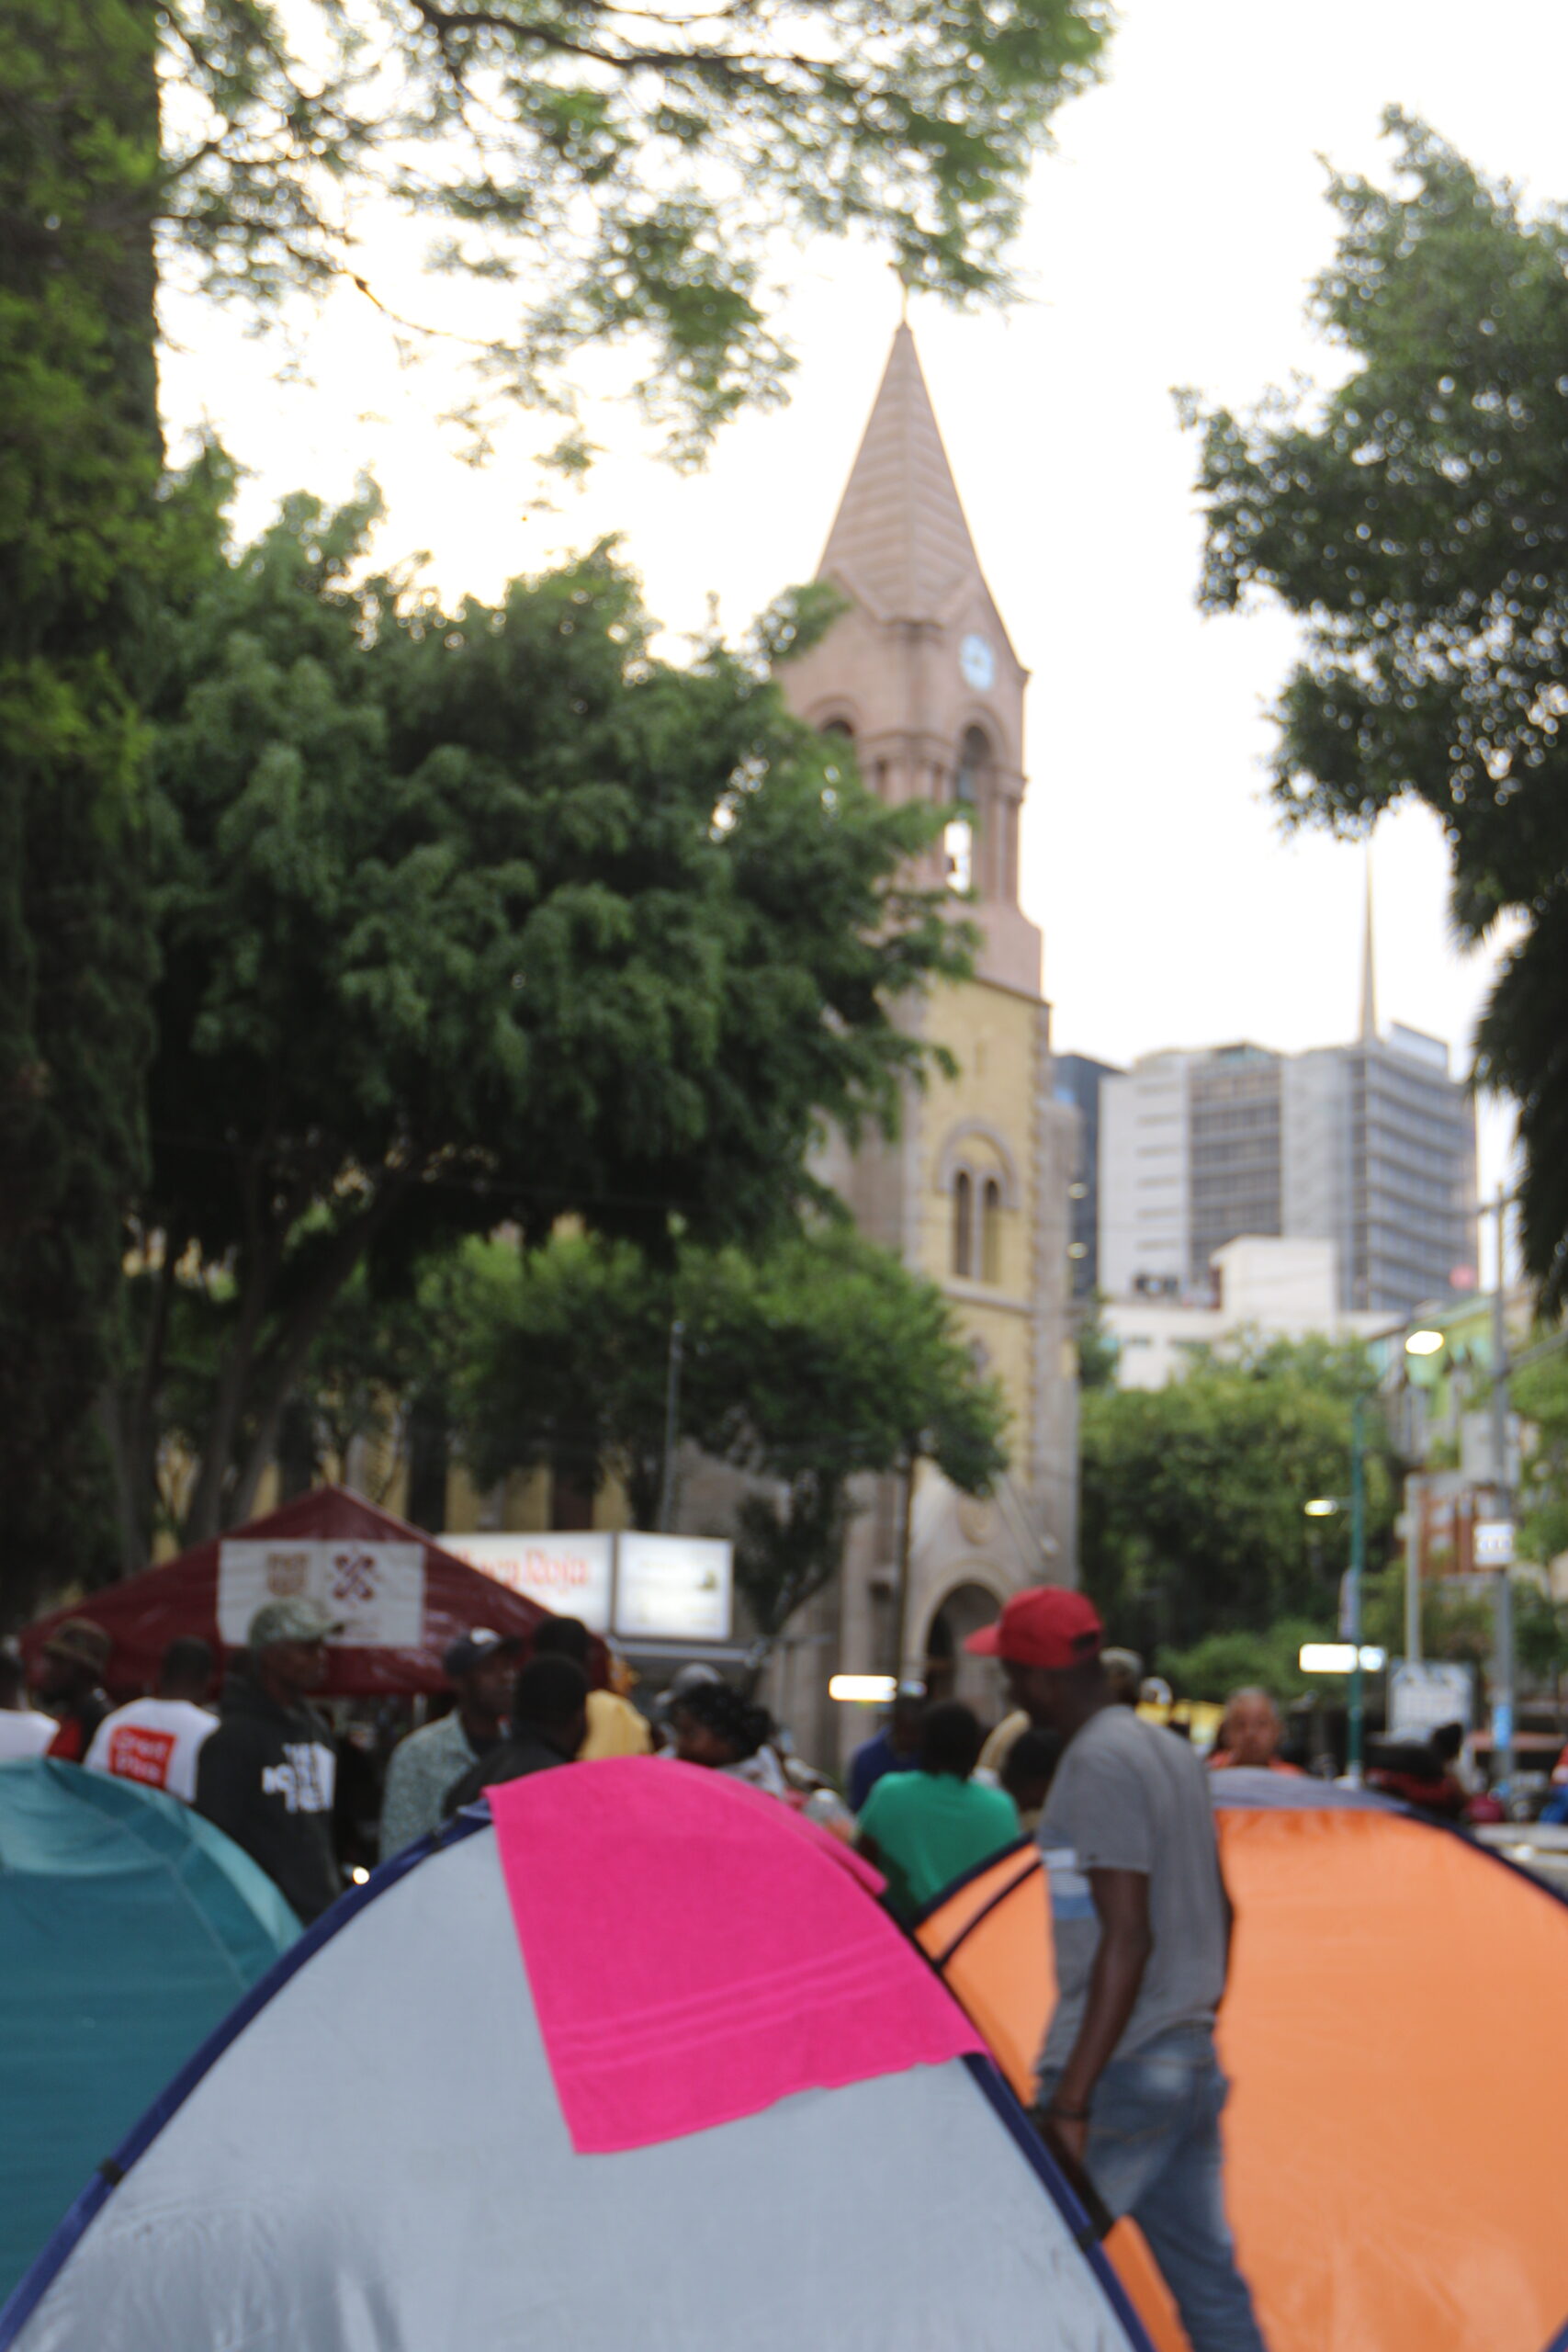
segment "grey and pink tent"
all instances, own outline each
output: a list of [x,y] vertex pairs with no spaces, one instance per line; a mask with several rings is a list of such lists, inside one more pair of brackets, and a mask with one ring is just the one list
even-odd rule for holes
[[428,2352],[451,2344],[526,2352],[1146,2352],[1147,2340],[1077,2206],[963,2011],[874,1900],[863,1864],[784,1807],[720,1776],[663,1760],[616,1758],[514,1781],[339,1903],[249,1995],[86,2188],[0,2317],[0,2345],[24,2352]]

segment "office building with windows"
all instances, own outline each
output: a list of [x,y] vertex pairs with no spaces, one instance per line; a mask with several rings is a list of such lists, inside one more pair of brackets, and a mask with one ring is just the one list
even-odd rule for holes
[[1105,1079],[1123,1074],[1115,1067],[1079,1054],[1057,1054],[1054,1059],[1054,1089],[1057,1102],[1076,1112],[1078,1120],[1077,1143],[1068,1208],[1070,1294],[1076,1303],[1091,1299],[1100,1286],[1099,1247],[1099,1167],[1100,1085]]
[[1214,1253],[1242,1236],[1326,1240],[1335,1248],[1335,1299],[1340,1311],[1405,1317],[1423,1305],[1474,1287],[1477,1266],[1474,1113],[1468,1089],[1450,1074],[1447,1046],[1397,1023],[1382,1032],[1375,1017],[1370,920],[1360,1032],[1356,1041],[1285,1057],[1250,1044],[1150,1056],[1100,1087],[1100,1257],[1102,1286],[1111,1298],[1162,1298],[1206,1306],[1214,1298]]

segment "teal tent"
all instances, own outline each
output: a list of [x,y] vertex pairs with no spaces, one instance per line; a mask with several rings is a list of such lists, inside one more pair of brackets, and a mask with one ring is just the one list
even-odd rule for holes
[[44,1758],[0,1763],[0,2301],[10,2290],[99,2164],[240,1998],[301,1931],[275,1886],[225,1835],[167,1794]]

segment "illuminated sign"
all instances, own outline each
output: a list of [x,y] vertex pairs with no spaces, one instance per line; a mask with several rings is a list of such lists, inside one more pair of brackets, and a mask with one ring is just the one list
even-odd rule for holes
[[617,1568],[614,1626],[618,1635],[658,1639],[728,1641],[730,1637],[732,1611],[732,1546],[728,1541],[626,1532],[617,1538]]
[[610,1629],[614,1537],[606,1533],[462,1533],[447,1532],[434,1539],[441,1548],[552,1613],[576,1617],[592,1631],[603,1634]]

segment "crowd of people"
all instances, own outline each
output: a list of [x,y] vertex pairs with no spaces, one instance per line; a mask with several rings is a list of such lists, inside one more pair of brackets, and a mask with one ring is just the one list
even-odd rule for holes
[[[1086,2177],[1108,2214],[1134,2216],[1158,2261],[1197,2352],[1261,2352],[1262,2341],[1224,2221],[1220,2122],[1227,2090],[1214,2052],[1213,2024],[1228,1972],[1232,1916],[1215,1833],[1208,1775],[1234,1771],[1299,1777],[1278,1704],[1259,1688],[1232,1693],[1207,1759],[1152,1704],[1138,1657],[1103,1645],[1101,1622],[1082,1594],[1045,1587],[1016,1596],[967,1647],[998,1663],[1011,1707],[989,1733],[970,1706],[904,1685],[884,1724],[851,1758],[844,1792],[801,1763],[761,1704],[707,1664],[686,1665],[647,1713],[604,1679],[588,1628],[564,1616],[542,1623],[529,1643],[475,1626],[445,1653],[450,1704],[396,1740],[375,1783],[375,1850],[389,1861],[502,1782],[601,1757],[649,1754],[730,1776],[800,1810],[852,1843],[884,1875],[887,1908],[908,1925],[958,1880],[1028,1836],[1038,1841],[1048,1882],[1057,1997],[1040,2060],[1036,2124],[1065,2165]],[[30,1689],[17,1653],[0,1648],[0,1758],[47,1754],[178,1797],[222,1828],[268,1874],[306,1925],[326,1911],[344,1884],[340,1759],[351,1757],[317,1705],[337,1623],[311,1600],[292,1598],[259,1609],[212,1706],[216,1658],[206,1642],[184,1637],[167,1646],[154,1693],[114,1707],[104,1687],[113,1657],[107,1634],[85,1617],[65,1621],[39,1646]],[[1442,1742],[1396,1792],[1452,1812],[1453,1757]]]
[[451,1644],[443,1659],[449,1703],[379,1751],[379,1726],[355,1720],[338,1736],[315,1701],[329,1675],[329,1644],[342,1627],[311,1599],[270,1601],[253,1616],[244,1650],[231,1659],[215,1702],[216,1657],[206,1641],[181,1637],[164,1651],[154,1693],[116,1707],[104,1687],[113,1656],[109,1634],[85,1617],[64,1621],[40,1645],[29,1678],[16,1647],[0,1647],[0,1759],[48,1756],[167,1792],[212,1820],[265,1871],[307,1926],[342,1893],[346,1876],[401,1853],[498,1783],[575,1761],[655,1753],[738,1778],[846,1833],[853,1821],[828,1780],[801,1763],[763,1707],[705,1663],[684,1666],[649,1714],[592,1673],[594,1638],[576,1618],[547,1618],[528,1641],[476,1626]]

